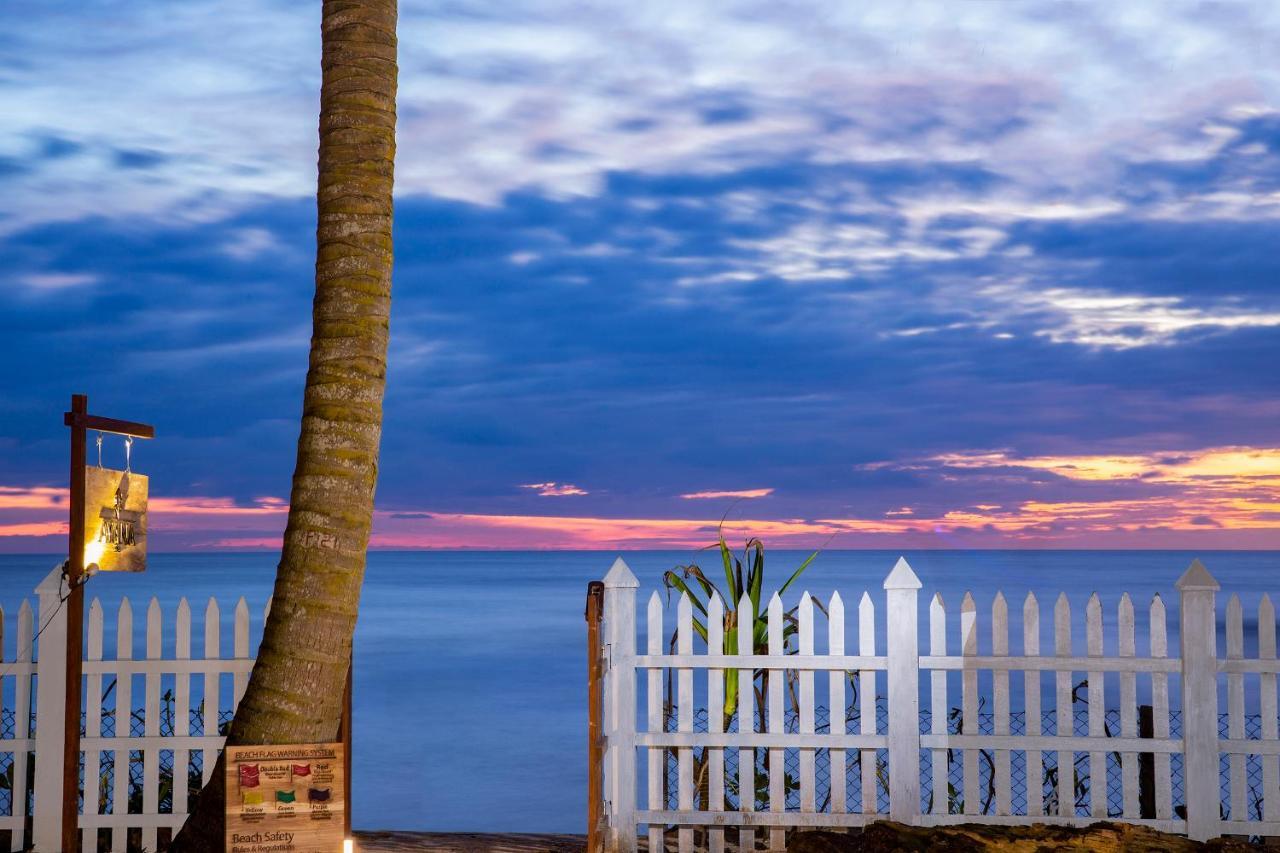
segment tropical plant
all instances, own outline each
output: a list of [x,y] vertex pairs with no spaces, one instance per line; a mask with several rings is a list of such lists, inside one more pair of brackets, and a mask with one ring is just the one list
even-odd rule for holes
[[[338,734],[372,518],[385,386],[392,269],[393,176],[395,152],[397,65],[397,0],[324,0],[321,17],[322,75],[320,99],[317,201],[318,213],[313,330],[289,512],[270,614],[247,689],[237,708],[227,741],[228,745],[329,742]],[[221,756],[193,813],[170,848],[174,852],[222,848],[225,792]]]

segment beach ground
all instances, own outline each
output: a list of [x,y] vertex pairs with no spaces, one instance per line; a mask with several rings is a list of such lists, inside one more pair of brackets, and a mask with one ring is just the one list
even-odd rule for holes
[[358,850],[364,853],[420,853],[427,850],[436,853],[585,853],[587,839],[582,835],[453,833],[381,831],[357,832]]

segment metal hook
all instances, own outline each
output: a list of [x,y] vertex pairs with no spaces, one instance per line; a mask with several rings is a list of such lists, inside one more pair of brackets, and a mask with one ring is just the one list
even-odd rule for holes
[[126,467],[126,473],[131,473],[131,462],[130,464],[131,449],[133,442],[133,436],[125,436],[125,443]]

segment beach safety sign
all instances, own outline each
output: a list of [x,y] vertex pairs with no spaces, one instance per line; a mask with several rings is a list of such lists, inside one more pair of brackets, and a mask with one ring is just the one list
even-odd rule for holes
[[299,745],[226,747],[226,853],[334,853],[343,849],[344,832],[345,788],[343,747],[341,743]]

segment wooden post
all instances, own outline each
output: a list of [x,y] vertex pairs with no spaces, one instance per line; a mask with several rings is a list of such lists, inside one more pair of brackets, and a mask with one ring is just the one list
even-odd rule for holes
[[[1138,757],[1139,791],[1139,816],[1144,819],[1156,819],[1155,776],[1154,754],[1150,753],[1140,753]],[[1145,739],[1154,739],[1154,720],[1152,705],[1143,705],[1138,708],[1139,737]]]
[[1187,836],[1194,841],[1206,841],[1218,835],[1220,830],[1219,763],[1217,693],[1216,626],[1215,595],[1220,586],[1199,561],[1195,560],[1176,584],[1181,596],[1180,619],[1185,790],[1187,814]]
[[587,588],[585,616],[587,627],[588,759],[587,807],[587,853],[601,853],[602,848],[600,835],[602,788],[602,698],[601,693],[602,661],[600,637],[601,608],[605,585],[600,581],[590,581]]
[[887,638],[887,680],[889,716],[888,729],[890,819],[906,824],[913,824],[920,811],[919,765],[920,761],[918,618],[917,598],[921,583],[905,559],[900,558],[883,583],[887,596],[886,618]]
[[87,395],[74,394],[71,399],[70,421],[69,544],[67,571],[68,590],[66,603],[65,698],[63,727],[62,850],[72,853],[78,849],[78,799],[80,759],[80,720],[82,700],[83,585],[85,538],[85,499],[86,429],[82,422],[87,415]]
[[[41,712],[53,716],[66,706],[65,651],[67,624],[62,597],[65,582],[63,565],[57,565],[35,589],[38,599],[37,625],[43,630],[39,640],[40,649],[36,664],[36,707],[38,720]],[[37,851],[63,850],[62,811],[64,786],[62,752],[64,739],[56,721],[49,726],[37,726],[35,734],[36,755],[41,757],[35,764],[34,785],[34,812],[32,822],[32,846]],[[16,791],[14,796],[15,810],[20,800]]]
[[618,558],[604,579],[605,636],[608,655],[605,682],[605,706],[608,717],[606,751],[608,814],[609,824],[606,848],[610,853],[635,853],[637,848],[635,743],[636,715],[635,653],[636,649],[636,598],[639,582],[622,559]]

